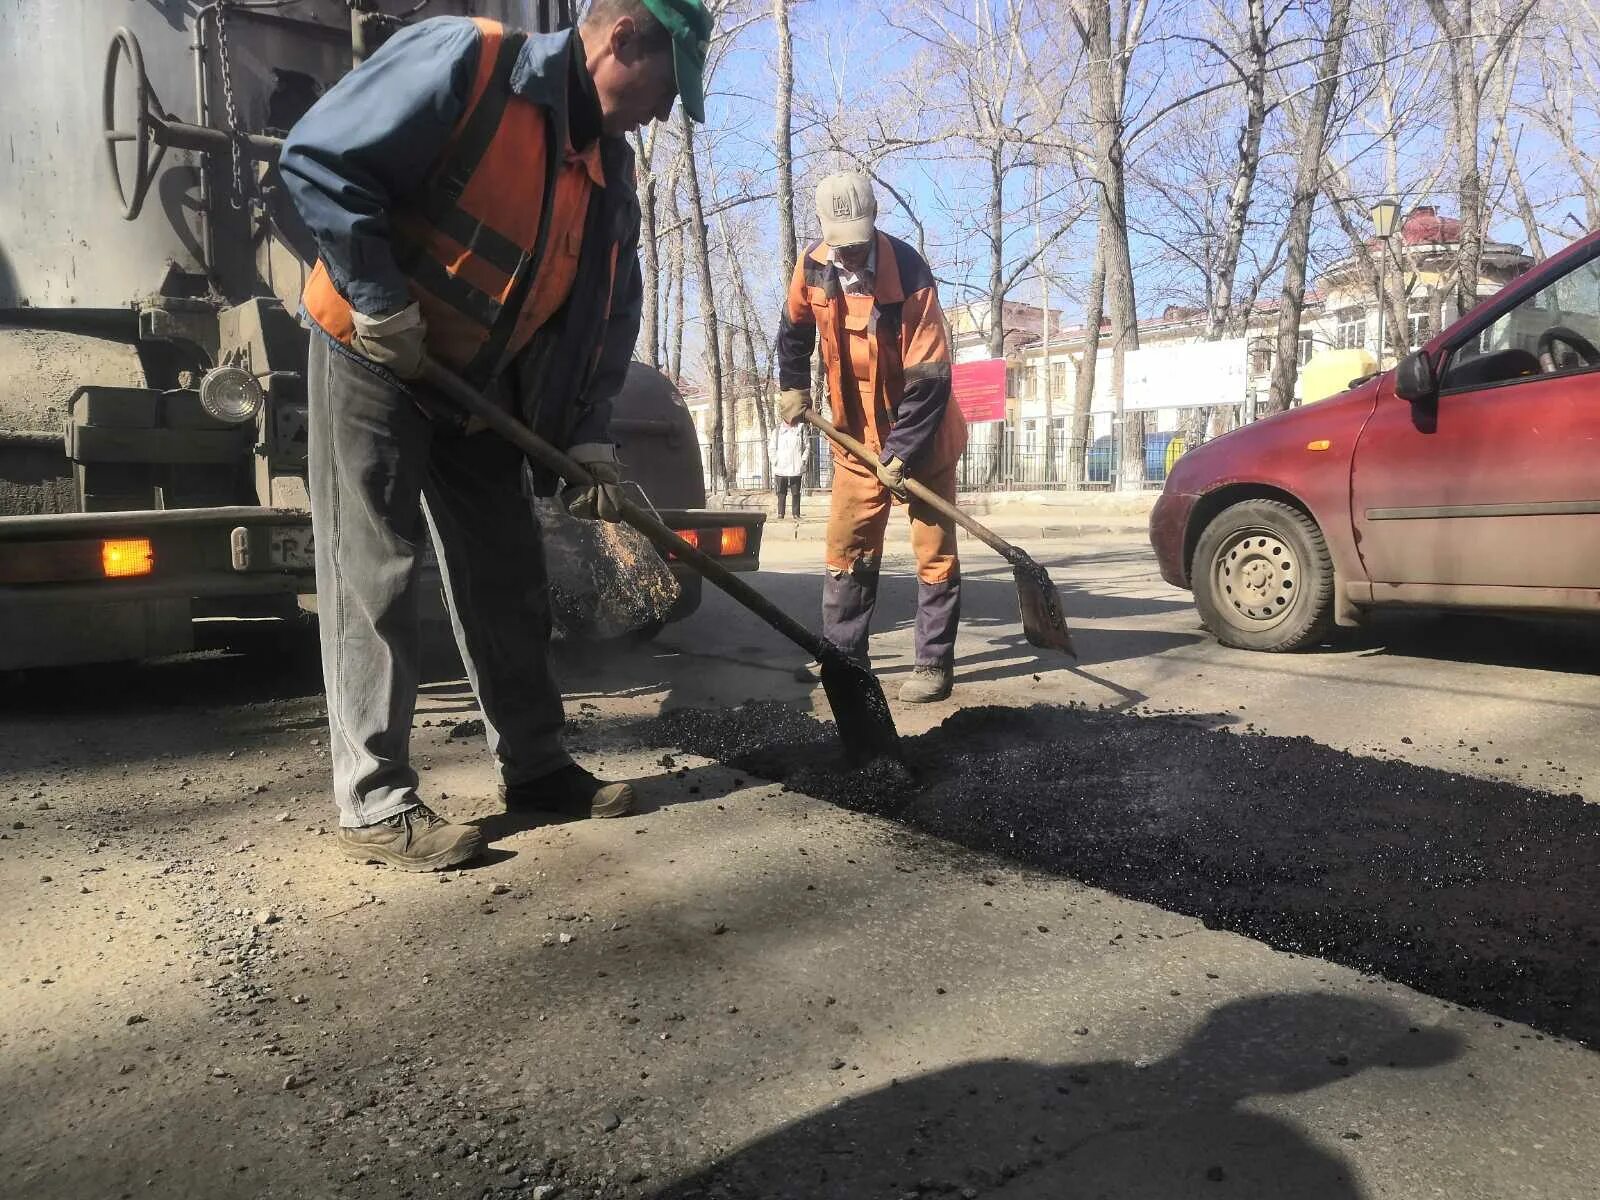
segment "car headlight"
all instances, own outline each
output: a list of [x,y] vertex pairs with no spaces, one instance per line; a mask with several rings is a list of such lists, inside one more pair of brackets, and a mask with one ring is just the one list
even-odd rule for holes
[[264,403],[264,392],[258,380],[249,372],[237,367],[224,366],[209,370],[200,382],[199,395],[201,405],[208,414],[220,421],[235,425],[253,421]]

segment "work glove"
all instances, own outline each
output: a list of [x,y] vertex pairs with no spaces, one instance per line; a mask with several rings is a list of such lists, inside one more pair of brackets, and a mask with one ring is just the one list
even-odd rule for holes
[[903,501],[909,497],[905,485],[905,465],[901,458],[894,456],[886,463],[880,463],[874,470],[881,484]]
[[592,485],[580,484],[567,487],[562,494],[563,503],[572,516],[587,520],[600,520],[613,523],[621,521],[623,496],[620,464],[617,459],[615,446],[609,443],[585,443],[569,448],[567,455],[587,470],[594,480]]
[[388,370],[401,379],[411,380],[419,376],[425,355],[426,326],[418,304],[414,302],[396,312],[378,317],[353,312],[354,330],[351,341],[351,348],[366,359]]
[[811,393],[805,389],[784,389],[779,392],[778,405],[778,413],[785,423],[792,426],[798,422],[806,410],[811,407]]

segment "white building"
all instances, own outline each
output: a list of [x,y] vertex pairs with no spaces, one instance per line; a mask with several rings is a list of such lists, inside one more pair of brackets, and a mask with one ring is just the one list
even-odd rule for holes
[[[1145,430],[1144,479],[1155,483],[1185,447],[1251,419],[1268,394],[1276,349],[1278,301],[1257,301],[1240,335],[1209,341],[1205,310],[1173,305],[1139,324],[1140,349],[1126,355],[1123,410]],[[1071,478],[1070,455],[1077,375],[1088,343],[1083,326],[1063,327],[1063,313],[1024,303],[1007,301],[1003,310],[1003,341],[1007,366],[1007,420],[972,424],[960,483],[967,489],[1058,485]],[[1298,364],[1295,402],[1322,399],[1378,367],[1377,302],[1367,257],[1352,255],[1325,270],[1306,297],[1296,344]],[[1406,346],[1415,347],[1455,318],[1454,273],[1461,223],[1425,205],[1412,210],[1397,230],[1390,274],[1391,292],[1406,298]],[[1107,322],[1103,322],[1088,429],[1086,462],[1090,483],[1110,484],[1115,470],[1111,445],[1116,408]],[[760,426],[750,381],[728,381],[726,419],[735,423],[739,450],[733,472],[735,489],[764,487]],[[987,300],[947,309],[955,362],[989,359]],[[1533,264],[1518,245],[1490,242],[1485,243],[1477,294],[1489,295]],[[706,396],[687,384],[683,396],[694,414],[704,450],[712,421]],[[1393,339],[1388,333],[1384,367],[1393,365]]]
[[[1276,350],[1278,302],[1257,302],[1242,334],[1218,341],[1207,340],[1205,310],[1170,305],[1159,318],[1139,322],[1140,349],[1127,354],[1123,410],[1140,416],[1146,435],[1146,478],[1158,479],[1187,444],[1251,419],[1268,394]],[[975,425],[970,433],[974,453],[988,457],[997,483],[1006,475],[1018,483],[1051,483],[1065,479],[1078,372],[1088,343],[1084,327],[1059,328],[1055,312],[1047,331],[1039,307],[1008,303],[1004,312],[1008,386],[1007,421]],[[1377,299],[1364,260],[1353,255],[1326,270],[1306,298],[1297,343],[1296,402],[1321,399],[1378,367]],[[1453,276],[1461,224],[1426,205],[1413,210],[1399,228],[1395,249],[1405,270],[1392,272],[1391,289],[1407,299],[1406,345],[1414,348],[1455,317]],[[1116,410],[1107,322],[1103,322],[1088,432],[1090,481],[1107,483],[1112,472],[1110,444]],[[957,362],[988,358],[986,301],[951,312],[953,351]],[[1530,266],[1533,260],[1516,245],[1485,243],[1478,294],[1489,295]],[[1392,334],[1386,332],[1385,368],[1394,362]]]

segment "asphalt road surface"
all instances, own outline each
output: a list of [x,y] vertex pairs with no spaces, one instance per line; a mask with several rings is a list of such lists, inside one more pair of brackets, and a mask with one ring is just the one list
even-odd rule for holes
[[[561,657],[575,752],[598,771],[638,779],[646,811],[620,822],[549,825],[498,814],[472,697],[447,670],[424,688],[414,747],[439,810],[484,823],[495,848],[475,870],[422,878],[352,863],[335,854],[316,663],[257,627],[217,629],[218,651],[134,668],[73,670],[8,681],[0,702],[0,877],[12,927],[0,965],[0,1196],[907,1197],[911,1196],[1571,1198],[1600,1195],[1594,921],[1595,635],[1584,625],[1459,618],[1398,620],[1313,653],[1281,657],[1228,652],[1208,640],[1185,596],[1163,586],[1140,537],[1097,535],[1029,544],[1061,585],[1083,658],[1076,668],[1038,656],[1021,638],[1009,572],[993,555],[970,553],[958,689],[950,703],[896,712],[924,773],[904,792],[832,769],[822,692],[793,678],[805,656],[717,595],[651,647],[569,648]],[[818,606],[817,544],[772,531],[758,584],[810,623]],[[873,659],[891,695],[910,663],[911,566],[890,559]],[[741,725],[795,754],[718,762],[671,744]]]

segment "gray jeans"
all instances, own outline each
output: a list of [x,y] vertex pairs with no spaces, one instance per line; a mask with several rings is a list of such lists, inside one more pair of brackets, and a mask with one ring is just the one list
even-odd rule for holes
[[485,715],[488,745],[507,784],[532,779],[571,762],[560,742],[564,719],[561,697],[549,670],[550,609],[539,529],[522,486],[522,454],[489,431],[462,437],[442,435],[389,375],[356,359],[313,328],[308,362],[309,468],[321,641],[335,795],[344,827],[374,824],[418,804],[418,777],[409,760],[409,740],[419,682],[420,636],[418,605],[424,538],[431,530],[457,645]]

